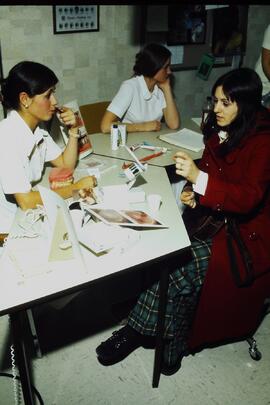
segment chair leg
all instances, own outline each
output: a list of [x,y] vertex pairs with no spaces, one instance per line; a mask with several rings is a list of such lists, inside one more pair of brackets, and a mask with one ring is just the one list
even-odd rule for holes
[[34,320],[32,311],[31,309],[27,309],[26,311],[28,320],[29,322],[31,333],[33,339],[34,345],[36,352],[36,354],[38,358],[42,358],[42,354],[38,338]]
[[259,361],[262,357],[262,355],[260,351],[258,350],[256,340],[252,337],[250,338],[248,338],[247,341],[250,347],[249,348],[249,353],[252,359],[256,361]]

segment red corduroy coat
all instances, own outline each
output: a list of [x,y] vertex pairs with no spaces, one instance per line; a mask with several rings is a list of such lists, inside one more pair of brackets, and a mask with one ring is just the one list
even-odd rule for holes
[[[189,347],[192,349],[209,344],[214,344],[229,339],[240,339],[254,333],[258,325],[265,298],[270,296],[270,122],[264,122],[269,128],[259,131],[252,130],[239,147],[232,151],[224,158],[219,158],[217,152],[220,146],[218,135],[211,137],[206,146],[200,165],[200,169],[210,174],[205,194],[199,198],[201,204],[221,212],[229,212],[248,216],[244,223],[240,225],[240,231],[252,257],[256,279],[250,287],[237,287],[232,276],[226,241],[226,232],[224,227],[213,237],[212,252],[198,307],[189,340]],[[238,257],[239,267],[243,269],[240,257]]]

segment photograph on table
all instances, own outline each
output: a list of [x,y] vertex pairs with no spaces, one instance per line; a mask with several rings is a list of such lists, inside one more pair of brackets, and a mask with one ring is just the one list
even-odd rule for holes
[[107,224],[124,226],[135,227],[141,227],[168,228],[162,222],[156,219],[143,210],[118,210],[114,209],[92,207],[87,209],[90,211],[93,216],[93,220],[95,216],[95,218]]

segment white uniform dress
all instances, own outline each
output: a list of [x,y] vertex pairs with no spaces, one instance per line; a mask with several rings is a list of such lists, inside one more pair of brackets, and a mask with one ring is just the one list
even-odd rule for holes
[[15,204],[7,200],[8,195],[19,193],[26,193],[31,191],[33,183],[41,179],[45,162],[56,159],[62,152],[58,145],[54,141],[46,130],[37,127],[34,134],[25,122],[15,110],[11,110],[7,117],[0,122],[0,232],[8,232],[12,223],[15,214],[16,208]]
[[[268,78],[266,76],[263,71],[261,59],[261,53],[260,56],[256,64],[255,69],[255,70],[260,77],[262,81],[263,87],[263,96],[270,92],[270,82]],[[265,31],[262,46],[262,47],[268,50],[270,50],[270,23]]]
[[[122,83],[118,92],[108,107],[107,110],[119,117],[122,122],[129,123],[139,123],[156,120],[160,121],[163,116],[163,109],[166,108],[166,101],[162,91],[156,84],[154,87],[153,92],[150,92],[145,81],[144,77],[140,75],[127,80]],[[180,201],[180,196],[183,187],[186,181],[184,180],[180,180],[171,184],[180,212],[182,213],[184,208],[183,204]]]
[[147,86],[143,76],[136,76],[128,80],[124,81],[121,85],[119,90],[108,107],[107,110],[111,112],[121,119],[124,123],[139,123],[156,120],[160,121],[163,116],[163,109],[166,108],[166,103],[164,95],[161,89],[156,84],[154,87],[153,92],[150,92]]

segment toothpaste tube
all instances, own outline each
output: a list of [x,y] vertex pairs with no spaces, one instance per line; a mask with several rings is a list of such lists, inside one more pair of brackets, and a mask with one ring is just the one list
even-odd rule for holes
[[154,146],[142,144],[141,147],[143,149],[151,150],[156,151],[163,151],[161,152],[166,153],[169,149],[165,147]]

